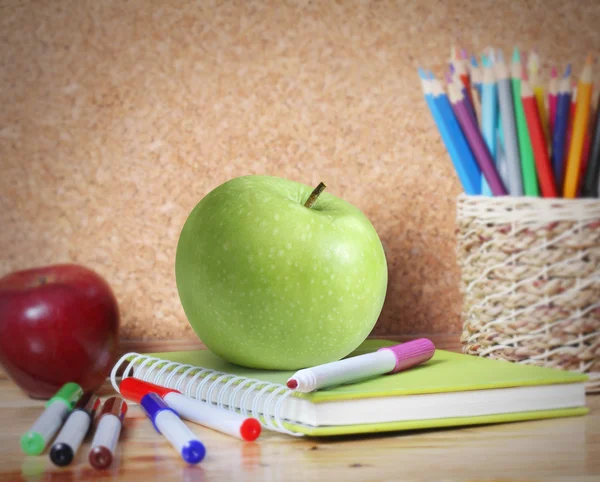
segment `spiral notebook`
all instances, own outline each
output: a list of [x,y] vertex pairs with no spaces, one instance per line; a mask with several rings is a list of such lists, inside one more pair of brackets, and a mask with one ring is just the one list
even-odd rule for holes
[[[284,385],[293,372],[255,370],[229,364],[207,350],[149,354],[125,354],[114,368],[110,379],[118,391],[118,372],[124,377],[133,376],[161,385],[177,389],[191,397],[259,418],[266,428],[293,435],[324,436],[496,423],[581,415],[588,411],[585,405],[585,375],[532,366],[522,365],[439,350],[430,361],[406,371],[305,394],[291,391]],[[382,340],[366,340],[351,356],[371,352],[396,343]]]

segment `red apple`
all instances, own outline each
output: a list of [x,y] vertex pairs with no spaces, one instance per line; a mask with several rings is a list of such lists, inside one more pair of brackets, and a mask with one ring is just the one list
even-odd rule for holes
[[36,268],[12,273],[0,279],[0,361],[9,376],[29,395],[36,398],[49,398],[66,382],[72,381],[81,385],[84,390],[94,390],[101,387],[116,359],[119,324],[119,311],[115,297],[106,281],[90,269],[77,265],[65,264]]

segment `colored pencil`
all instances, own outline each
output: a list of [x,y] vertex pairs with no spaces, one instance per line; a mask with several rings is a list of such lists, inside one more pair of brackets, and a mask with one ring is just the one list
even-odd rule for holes
[[499,174],[505,185],[507,184],[504,180],[508,178],[507,166],[506,157],[505,151],[503,146],[498,135],[497,134],[496,151],[496,163]]
[[511,78],[514,108],[518,140],[524,195],[538,197],[539,191],[534,154],[524,110],[521,95],[521,86],[523,69],[518,48],[514,48],[511,66]]
[[499,51],[494,66],[494,71],[498,85],[499,104],[502,117],[502,126],[504,133],[504,138],[506,157],[508,178],[507,187],[510,194],[514,196],[521,196],[523,192],[521,173],[521,165],[515,119],[511,82],[506,64],[505,64],[501,50]]
[[540,77],[539,73],[540,69],[540,64],[539,55],[534,51],[532,51],[529,56],[528,62],[529,70],[529,80],[534,92],[538,106],[538,110],[544,131],[546,142],[548,142],[548,118],[546,110],[544,86],[540,83]]
[[478,95],[480,103],[482,98],[482,67],[479,66],[476,57],[472,54],[470,64],[470,74],[472,83],[474,88]]
[[[508,172],[506,156],[505,152],[504,131],[502,127],[502,118],[501,111],[498,107],[498,102],[495,110],[497,110],[496,131],[496,140],[497,138],[496,147],[496,165],[502,180],[503,180],[505,186],[508,186]],[[487,61],[493,72],[493,65],[496,58],[496,52],[492,47],[488,47],[485,49]],[[496,96],[498,99],[498,90],[496,84]],[[495,80],[495,73],[494,78]]]
[[467,53],[465,49],[460,49],[460,57],[457,58],[464,70],[461,74],[461,81],[464,85],[466,89],[467,94],[472,105],[474,105],[473,101],[472,92],[472,80],[468,68],[468,57]]
[[527,126],[534,154],[536,168],[541,190],[543,197],[557,197],[558,193],[551,164],[549,159],[546,139],[545,139],[537,101],[533,90],[528,81],[523,79],[520,87],[522,103],[527,122]]
[[559,87],[557,97],[557,108],[555,124],[552,141],[552,164],[557,186],[563,186],[564,170],[564,161],[566,156],[567,146],[567,133],[569,122],[571,106],[571,83],[570,76],[559,80]]
[[580,197],[589,160],[591,154],[591,150],[595,125],[596,111],[594,107],[597,105],[598,99],[598,92],[595,92],[592,85],[592,95],[591,99],[588,126],[586,130],[582,155],[580,175],[580,180],[577,197]]
[[[501,177],[505,185],[508,186],[508,168],[507,164],[506,151],[504,139],[504,131],[502,127],[502,118],[500,113],[500,109],[498,107],[498,119],[496,123],[497,151],[496,164]],[[502,151],[502,155],[500,155],[500,147]]]
[[556,114],[557,102],[558,84],[557,71],[556,67],[553,67],[551,73],[551,78],[549,83],[548,92],[548,104],[549,108],[548,117],[548,138],[551,140],[553,137]]
[[572,92],[570,110],[569,117],[569,121],[567,131],[567,145],[570,146],[571,141],[571,137],[577,102],[577,84],[572,81]]
[[470,114],[466,99],[462,91],[457,83],[453,82],[448,87],[449,91],[448,96],[454,112],[465,135],[477,162],[485,177],[494,196],[506,195],[507,191],[497,171],[491,156],[482,137],[478,126]]
[[600,96],[598,102],[596,103],[595,124],[593,138],[582,188],[582,195],[585,197],[599,197],[600,167]]
[[471,90],[471,82],[469,74],[467,68],[467,62],[464,57],[466,53],[463,49],[462,59],[459,53],[459,49],[455,47],[454,50],[454,57],[453,59],[455,72],[454,73],[460,80],[465,89],[467,97],[471,105],[474,114],[473,102]]
[[588,120],[588,126],[585,133],[580,166],[580,171],[579,182],[576,197],[580,197],[585,174],[587,169],[588,162],[591,148],[591,133],[593,129],[592,121],[594,112],[590,106],[590,112]]
[[577,91],[577,100],[569,150],[566,167],[563,194],[565,198],[575,198],[579,184],[580,174],[580,167],[582,155],[584,139],[588,126],[592,87],[592,57],[589,55],[579,81]]
[[[468,105],[474,119],[477,120],[477,116],[471,90],[472,87],[467,67],[467,61],[463,58],[460,57],[459,50],[456,46],[452,48],[451,71],[452,75],[447,80],[448,84],[452,82],[455,78],[459,79],[459,83],[462,85],[463,93],[466,97],[468,101]],[[464,56],[464,49],[463,54]]]
[[462,133],[446,96],[438,82],[431,78],[420,68],[419,73],[426,101],[449,155],[465,192],[470,195],[481,195],[481,172]]
[[[483,136],[489,151],[496,165],[497,136],[498,104],[497,88],[492,68],[487,57],[482,56],[482,92],[481,96],[482,110],[482,130]],[[491,190],[484,177],[482,180],[482,195],[491,195]]]

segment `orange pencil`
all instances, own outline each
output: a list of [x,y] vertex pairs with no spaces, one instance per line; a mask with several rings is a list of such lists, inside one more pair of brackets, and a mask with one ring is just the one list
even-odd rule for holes
[[577,100],[567,160],[563,192],[564,198],[576,198],[581,171],[581,163],[586,131],[588,127],[591,103],[592,85],[592,56],[589,55],[579,81],[577,91]]
[[548,150],[536,97],[532,88],[528,80],[524,79],[521,82],[521,97],[534,156],[540,188],[543,197],[558,197],[558,192],[553,171],[549,157]]

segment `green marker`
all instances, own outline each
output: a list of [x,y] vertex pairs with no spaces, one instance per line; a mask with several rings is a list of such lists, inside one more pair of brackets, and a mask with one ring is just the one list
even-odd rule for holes
[[522,64],[518,48],[514,49],[512,61],[512,86],[514,107],[516,122],[520,155],[524,194],[527,196],[539,197],[539,192],[535,160],[529,132],[521,97]]
[[24,453],[31,455],[38,455],[42,453],[48,443],[55,435],[74,406],[84,393],[82,389],[77,383],[69,382],[62,387],[46,404],[44,411],[31,427],[21,438],[21,447]]

